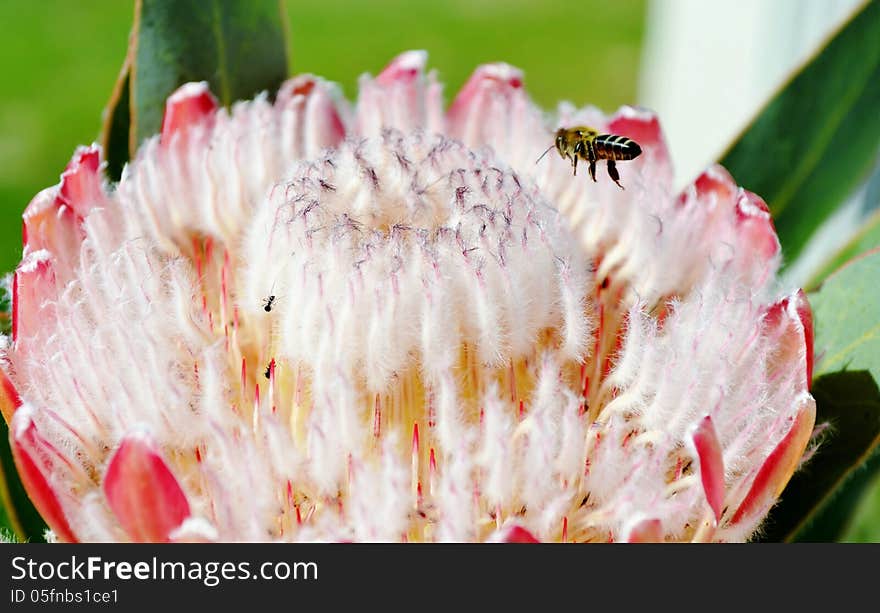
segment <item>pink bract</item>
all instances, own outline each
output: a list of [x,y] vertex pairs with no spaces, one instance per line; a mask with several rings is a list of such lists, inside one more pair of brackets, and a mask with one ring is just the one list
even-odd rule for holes
[[[0,407],[10,427],[16,465],[32,499],[59,541],[140,541],[745,541],[753,535],[801,460],[816,417],[809,386],[813,358],[811,313],[803,291],[778,292],[779,245],[767,206],[715,165],[681,193],[671,191],[671,164],[658,119],[649,111],[626,106],[610,116],[564,104],[549,118],[529,100],[521,71],[505,64],[481,65],[445,110],[436,76],[426,73],[424,52],[399,55],[377,78],[362,77],[357,104],[347,105],[333,85],[309,74],[288,80],[272,102],[265,95],[221,109],[205,83],[187,83],[169,98],[161,133],[144,143],[116,186],[106,183],[99,147],[79,148],[57,185],[38,194],[24,212],[24,254],[14,276],[13,334],[3,348]],[[644,151],[636,160],[619,163],[623,191],[601,172],[595,184],[553,153],[535,164],[557,127],[583,124],[632,138]]]

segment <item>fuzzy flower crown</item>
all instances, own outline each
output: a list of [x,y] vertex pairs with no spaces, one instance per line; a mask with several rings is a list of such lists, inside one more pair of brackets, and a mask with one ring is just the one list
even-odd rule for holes
[[[480,66],[445,111],[440,88],[420,51],[401,54],[377,78],[363,77],[357,103],[349,108],[330,83],[304,75],[286,82],[272,103],[264,96],[221,110],[204,83],[187,83],[169,98],[161,134],[145,143],[115,186],[104,182],[99,147],[79,148],[58,184],[38,194],[24,213],[24,253],[14,277],[14,330],[3,351],[2,400],[16,462],[31,497],[58,539],[66,541],[453,540],[738,541],[750,539],[800,461],[813,428],[816,406],[808,390],[812,360],[812,318],[803,292],[777,296],[778,241],[766,205],[716,165],[680,194],[671,193],[671,164],[656,117],[628,106],[612,116],[564,105],[550,121],[528,100],[520,71],[503,63]],[[535,164],[557,127],[583,124],[632,138],[644,154],[619,166],[623,191],[604,175],[594,184],[551,155]]]

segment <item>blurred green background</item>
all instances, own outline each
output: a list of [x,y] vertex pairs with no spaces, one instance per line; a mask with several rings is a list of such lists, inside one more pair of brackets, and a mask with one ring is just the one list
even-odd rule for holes
[[[310,72],[340,83],[349,99],[355,98],[357,77],[364,72],[377,73],[395,54],[408,49],[428,49],[430,67],[438,70],[448,102],[478,63],[502,60],[524,69],[529,90],[537,102],[548,108],[560,100],[594,104],[608,111],[635,100],[645,9],[645,0],[578,0],[435,0],[427,3],[398,0],[324,0],[317,2],[287,0],[293,73]],[[20,214],[38,190],[54,184],[77,145],[97,140],[102,113],[124,58],[133,11],[133,0],[0,0],[0,72],[4,77],[0,82],[0,272],[13,270],[21,254]]]

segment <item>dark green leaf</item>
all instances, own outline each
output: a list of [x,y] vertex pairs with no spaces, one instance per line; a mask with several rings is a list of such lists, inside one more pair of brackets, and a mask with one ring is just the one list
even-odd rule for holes
[[784,491],[780,502],[772,511],[762,531],[762,540],[771,541],[795,540],[804,541],[835,541],[840,536],[855,503],[873,475],[867,470],[855,470],[870,456],[877,445],[880,434],[880,391],[870,374],[865,371],[842,371],[821,376],[815,380],[812,391],[817,403],[817,425],[828,423],[829,431],[822,436],[815,457],[794,475]]
[[814,291],[826,277],[848,261],[860,254],[880,246],[880,164],[878,164],[867,183],[863,200],[860,204],[860,210],[863,217],[859,224],[859,228],[846,244],[835,253],[822,265],[817,267],[816,271],[805,287],[809,288],[809,291]]
[[880,378],[880,294],[880,248],[852,261],[826,279],[819,292],[810,296],[814,317],[818,360],[812,391],[817,403],[817,425],[827,424],[828,429],[822,436],[816,455],[794,476],[768,519],[763,536],[765,540],[837,540],[844,530],[854,507],[880,466],[880,455],[877,451],[880,440],[880,393],[877,382]]
[[212,91],[225,107],[238,100],[250,98],[263,90],[273,94],[288,74],[287,56],[286,15],[279,0],[137,0],[128,56],[106,111],[102,140],[108,160],[108,171],[112,178],[117,178],[124,164],[142,141],[160,130],[166,98],[181,84],[191,81],[208,81]]
[[249,98],[262,90],[275,91],[288,74],[284,16],[279,0],[139,0],[136,8],[131,92],[133,105],[131,152],[143,140],[159,131],[167,96],[184,82],[206,80],[222,104],[227,106],[239,99]]
[[761,195],[767,202],[773,215],[786,261],[793,262],[818,226],[845,200],[865,177],[873,164],[880,136],[880,2],[874,1],[866,4],[773,98],[722,157],[721,162],[744,187]]
[[121,74],[115,86],[109,103],[104,112],[104,123],[102,131],[102,145],[107,163],[107,173],[109,178],[115,181],[120,178],[124,165],[129,159],[130,125],[131,118],[130,111],[130,82],[131,64],[130,59],[126,58]]
[[[880,479],[876,470],[870,470],[869,473],[874,475],[873,481],[867,485],[867,491],[858,502],[857,506],[847,524],[846,530],[839,540],[843,542],[880,543]],[[880,462],[880,454],[874,454],[871,462]]]

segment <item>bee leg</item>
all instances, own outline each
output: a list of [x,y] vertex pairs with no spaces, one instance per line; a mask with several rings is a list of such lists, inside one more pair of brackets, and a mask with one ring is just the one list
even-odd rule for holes
[[624,189],[622,185],[619,181],[620,177],[614,160],[608,160],[607,167],[609,175],[616,184],[622,189]]
[[576,154],[572,156],[572,164],[573,168],[574,176],[576,176],[578,157]]
[[596,162],[594,161],[590,161],[589,164],[589,172],[591,177],[594,182],[596,182],[596,175],[595,177],[596,169]]

